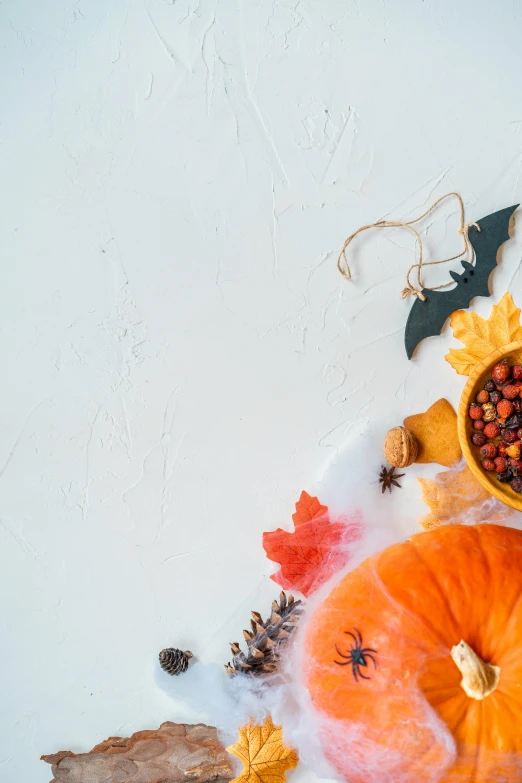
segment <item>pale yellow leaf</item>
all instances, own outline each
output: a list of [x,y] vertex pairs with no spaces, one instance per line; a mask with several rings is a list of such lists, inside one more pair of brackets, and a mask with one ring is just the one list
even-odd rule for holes
[[450,349],[449,353],[445,357],[446,361],[454,368],[457,373],[464,375],[470,375],[473,371],[477,363],[477,359],[475,355],[466,349]]
[[515,306],[510,293],[506,293],[502,298],[499,303],[493,306],[489,318],[485,319],[473,312],[459,310],[452,314],[450,322],[455,337],[461,341],[466,347],[462,349],[451,349],[449,354],[445,358],[459,374],[468,375],[473,371],[474,367],[496,349],[501,348],[511,342],[522,340],[522,327],[520,323],[520,309]]
[[421,487],[421,498],[424,503],[426,503],[432,512],[436,510],[439,500],[439,487],[435,481],[419,477],[417,479]]
[[282,726],[274,726],[272,719],[270,715],[262,726],[249,724],[239,729],[239,738],[237,743],[226,749],[242,761],[244,767],[240,775],[231,783],[283,783],[286,779],[285,772],[298,764],[298,756],[296,751],[283,745]]
[[437,474],[434,480],[418,478],[421,488],[422,499],[428,506],[431,512],[418,520],[420,525],[426,529],[445,524],[471,523],[476,524],[487,522],[502,524],[512,514],[511,509],[498,501],[494,501],[487,489],[478,481],[467,466],[461,463],[451,469]]

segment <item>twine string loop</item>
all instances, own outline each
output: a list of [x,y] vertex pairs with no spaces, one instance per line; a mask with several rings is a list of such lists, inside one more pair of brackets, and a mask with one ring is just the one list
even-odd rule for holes
[[[425,286],[422,280],[422,267],[447,263],[457,259],[467,252],[472,263],[474,258],[474,252],[468,234],[470,227],[474,227],[480,232],[480,226],[476,223],[465,223],[464,204],[460,195],[454,191],[441,197],[436,201],[420,216],[410,221],[381,220],[361,227],[351,234],[345,241],[338,258],[337,265],[339,272],[345,279],[350,280],[352,276],[347,257],[347,248],[356,237],[363,232],[373,228],[391,228],[398,227],[405,228],[414,234],[416,245],[418,249],[418,260],[411,265],[406,275],[406,286],[401,293],[401,297],[404,299],[411,295],[416,296],[422,301],[426,301],[426,297],[423,293],[423,289],[433,291],[453,285],[453,281],[432,287]],[[457,254],[448,258],[432,261],[423,261],[423,246],[420,234],[413,225],[423,219],[429,214],[445,199],[453,196],[458,200],[460,216],[460,226],[457,232],[463,236],[464,248]],[[410,275],[416,269],[416,286],[411,282]]]

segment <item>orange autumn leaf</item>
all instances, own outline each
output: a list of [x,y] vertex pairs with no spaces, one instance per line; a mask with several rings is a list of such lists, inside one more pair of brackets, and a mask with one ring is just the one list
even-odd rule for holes
[[466,346],[462,349],[451,349],[444,359],[460,374],[469,375],[480,362],[496,349],[500,348],[512,342],[522,340],[522,327],[520,323],[520,309],[516,308],[510,293],[506,293],[498,303],[492,307],[491,313],[488,319],[483,318],[471,311],[460,310],[453,313],[450,319],[450,324],[453,329],[454,336]]
[[320,504],[318,499],[303,491],[297,504],[293,518],[295,529],[293,533],[280,529],[263,533],[263,546],[269,559],[279,563],[281,567],[271,578],[285,589],[297,590],[307,597],[351,559],[349,546],[360,537],[362,526],[358,516],[350,520],[331,522],[328,513],[328,507]]
[[239,740],[232,746],[227,748],[228,752],[240,759],[243,764],[243,769],[239,776],[231,783],[284,783],[286,771],[297,766],[298,756],[296,751],[284,745],[281,726],[274,726],[272,719],[268,716],[263,726],[249,724],[239,729]]
[[320,503],[317,497],[310,496],[307,492],[302,491],[299,501],[296,504],[296,512],[291,516],[295,526],[296,527],[301,524],[309,521],[318,516],[323,516],[328,514],[328,507],[321,504]]
[[440,525],[466,522],[470,524],[477,524],[483,522],[504,523],[512,513],[511,509],[495,500],[475,477],[467,466],[460,465],[449,470],[438,473],[433,480],[421,478],[417,479],[421,487],[421,493],[422,499],[430,509],[430,513],[420,518],[418,523],[426,530]]

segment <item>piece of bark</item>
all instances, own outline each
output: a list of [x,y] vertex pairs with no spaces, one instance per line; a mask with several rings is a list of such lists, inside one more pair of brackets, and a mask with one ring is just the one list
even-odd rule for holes
[[42,760],[52,765],[53,779],[50,783],[180,783],[185,782],[206,783],[211,780],[223,783],[235,777],[230,756],[218,740],[216,728],[200,724],[193,725],[165,722],[156,730],[146,730],[135,733],[130,738],[112,737],[97,745],[89,753],[77,754],[67,751],[41,756]]

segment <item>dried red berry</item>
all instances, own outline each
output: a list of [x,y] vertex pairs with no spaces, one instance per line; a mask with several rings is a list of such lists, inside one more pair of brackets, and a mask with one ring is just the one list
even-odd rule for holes
[[472,404],[469,409],[469,415],[473,420],[482,419],[483,417],[483,410],[481,406],[482,405]]
[[488,439],[494,439],[500,435],[500,425],[495,422],[490,422],[485,425],[485,427],[483,431]]
[[522,380],[522,366],[520,365],[516,365],[512,367],[512,376],[514,380]]
[[518,428],[517,435],[518,439],[521,439],[522,441],[522,428],[520,428],[519,430]]
[[515,413],[506,421],[505,425],[508,429],[512,429],[517,430],[522,428],[522,415],[519,413]]
[[513,477],[510,483],[511,488],[516,492],[518,493],[522,493],[522,477],[518,476],[517,477]]
[[480,454],[482,458],[487,458],[494,459],[497,455],[497,448],[495,444],[487,443],[482,446],[480,450]]
[[519,396],[519,386],[511,384],[507,384],[502,388],[502,393],[505,399],[512,400]]
[[474,445],[478,446],[482,446],[487,443],[487,439],[485,435],[481,432],[477,432],[472,435],[471,439]]
[[495,365],[492,370],[492,376],[494,381],[498,384],[505,382],[510,376],[510,370],[506,360],[502,360],[502,361]]
[[509,464],[513,469],[519,471],[517,472],[522,472],[522,460],[513,458],[509,458]]
[[499,473],[500,473],[506,470],[508,466],[508,461],[505,457],[499,456],[497,456],[494,461],[495,465],[495,470]]
[[522,401],[520,398],[516,398],[518,399],[513,400],[514,410],[517,412],[522,412]]
[[507,399],[503,399],[498,403],[496,407],[497,413],[501,418],[509,418],[513,412],[514,408],[513,403]]
[[486,381],[484,385],[484,389],[489,392],[495,390],[496,386],[495,382],[494,381],[490,379],[491,380]]
[[504,441],[508,443],[508,444],[513,443],[518,439],[516,431],[506,429],[503,434]]
[[481,460],[481,464],[483,469],[487,471],[494,471],[495,469],[495,464],[493,460],[489,458],[486,458]]
[[496,390],[491,392],[489,396],[490,398],[490,402],[496,405],[502,398],[502,393]]
[[482,431],[484,428],[486,423],[483,419],[473,420],[473,426],[475,430]]
[[489,402],[490,398],[489,392],[486,391],[486,390],[482,390],[477,393],[476,398],[476,402],[480,404],[486,403]]
[[509,446],[509,444],[503,441],[498,444],[497,448],[497,452],[499,456],[504,456],[506,453]]

